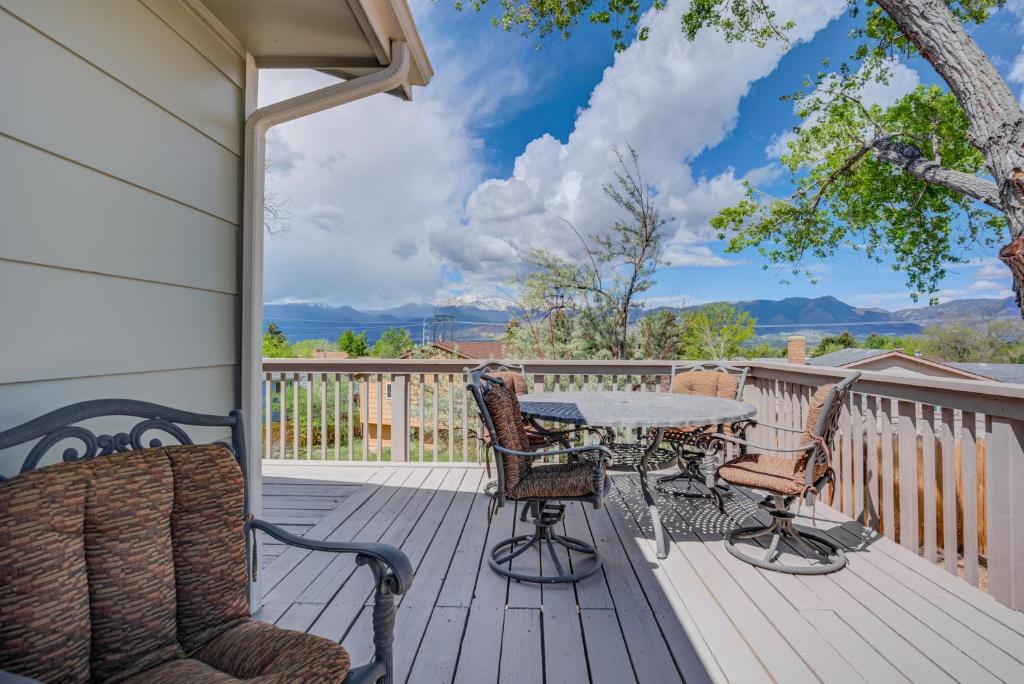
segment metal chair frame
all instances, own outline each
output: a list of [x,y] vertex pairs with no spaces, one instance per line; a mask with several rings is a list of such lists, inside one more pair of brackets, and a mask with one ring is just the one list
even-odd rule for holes
[[[150,433],[163,433],[183,445],[194,443],[185,427],[227,428],[231,432],[229,440],[219,442],[230,449],[241,468],[247,495],[249,484],[247,468],[244,421],[241,411],[233,410],[227,416],[195,413],[141,401],[126,399],[100,399],[71,404],[0,433],[0,451],[32,444],[27,455],[23,457],[19,475],[39,467],[56,446],[73,440],[82,446],[66,446],[60,454],[64,462],[102,457],[109,454],[164,446],[161,438],[144,439]],[[356,565],[368,565],[373,574],[375,583],[373,618],[374,657],[370,663],[351,669],[345,681],[360,684],[379,682],[391,684],[393,676],[393,649],[395,614],[395,595],[405,593],[412,585],[414,574],[411,562],[400,549],[384,544],[352,542],[318,541],[296,536],[269,522],[250,517],[247,496],[244,511],[247,542],[247,568],[254,568],[255,530],[259,530],[286,544],[316,551],[355,554]],[[79,422],[113,417],[142,419],[122,432],[97,434]],[[250,569],[250,581],[255,581],[254,571]],[[9,674],[0,671],[0,681]],[[6,478],[0,477],[0,486]]]
[[[656,486],[659,491],[688,498],[710,498],[714,495],[732,495],[728,485],[712,484],[706,469],[707,461],[716,455],[717,442],[704,439],[701,431],[695,431],[681,440],[666,437],[665,441],[671,445],[676,454],[680,471],[657,479]],[[750,369],[723,363],[702,362],[698,363],[672,364],[670,383],[681,373],[703,371],[723,372],[737,377],[737,387],[735,399],[741,399]],[[729,424],[735,434],[744,435],[751,421],[745,420]],[[682,490],[666,485],[679,480],[686,480],[686,488]],[[704,484],[709,493],[700,492],[694,489],[694,481]],[[712,488],[717,488],[719,492],[711,493]]]
[[[473,396],[488,433],[492,436],[491,445],[494,451],[497,465],[497,474],[492,493],[496,506],[500,508],[510,501],[525,503],[524,519],[532,523],[535,529],[532,534],[518,535],[498,542],[489,550],[488,563],[495,572],[516,581],[547,584],[573,582],[589,577],[599,570],[602,564],[602,559],[595,546],[580,539],[559,534],[556,530],[565,518],[565,504],[551,504],[552,501],[588,502],[598,509],[603,507],[610,485],[605,469],[615,456],[611,450],[599,444],[534,451],[516,451],[503,446],[498,440],[496,427],[484,398],[493,385],[504,385],[503,381],[479,370],[470,372],[470,381],[467,388]],[[594,493],[586,496],[553,496],[510,498],[505,478],[504,459],[510,457],[537,459],[564,456],[570,459],[590,461],[594,467]],[[539,553],[545,547],[555,573],[538,575],[512,570],[511,561],[535,547]],[[554,546],[558,544],[567,550],[590,556],[592,561],[571,571],[565,567]]]
[[[770,491],[760,505],[772,517],[769,524],[735,528],[726,534],[724,541],[729,552],[740,560],[764,569],[791,574],[810,575],[827,574],[842,569],[847,563],[845,552],[838,544],[826,536],[813,531],[797,528],[794,523],[796,516],[790,509],[797,496]],[[817,497],[826,485],[835,485],[835,476],[831,468],[829,452],[822,445],[831,443],[836,431],[842,408],[854,383],[860,378],[860,372],[854,372],[831,388],[813,429],[815,441],[788,448],[752,444],[745,439],[719,433],[711,436],[714,440],[736,444],[742,448],[768,452],[797,454],[810,452],[804,476],[804,504],[813,506]],[[825,560],[821,565],[789,565],[779,561],[779,546],[781,542],[819,554]],[[759,558],[740,550],[736,541],[769,538],[765,555]],[[815,469],[822,465],[826,466],[824,474],[816,478]],[[718,500],[719,509],[724,513],[724,503],[719,495]],[[789,428],[775,428],[797,433],[803,432]],[[722,476],[716,470],[716,478]]]

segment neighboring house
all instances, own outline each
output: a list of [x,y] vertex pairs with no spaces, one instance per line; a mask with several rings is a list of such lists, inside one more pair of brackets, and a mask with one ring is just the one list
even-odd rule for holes
[[[439,356],[447,356],[451,358],[457,358],[478,360],[501,359],[504,355],[503,343],[499,341],[481,340],[473,341],[443,341],[428,343],[425,347],[431,347],[437,351]],[[403,357],[409,356],[407,352]]]
[[991,380],[1013,383],[1024,383],[1024,365],[1013,364],[959,363],[933,360],[921,356],[911,355],[899,350],[844,349],[808,359],[806,364],[812,366],[842,368],[883,372],[899,375],[987,381]]
[[[0,88],[5,94],[0,111],[0,201],[5,217],[0,224],[0,337],[6,363],[0,364],[0,428],[15,425],[70,402],[107,397],[142,399],[200,412],[224,414],[240,406],[247,412],[252,504],[259,505],[264,160],[266,133],[270,127],[372,95],[410,98],[413,86],[425,86],[433,75],[406,0],[158,0],[72,1],[0,0]],[[324,89],[257,109],[258,74],[262,68],[306,68],[334,75],[340,80]]]
[[350,358],[349,353],[342,351],[336,351],[322,350],[318,349],[313,351],[313,358],[332,359],[346,359]]

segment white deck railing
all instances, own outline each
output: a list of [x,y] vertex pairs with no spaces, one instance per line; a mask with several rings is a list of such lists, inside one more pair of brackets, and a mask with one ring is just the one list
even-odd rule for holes
[[[834,465],[838,479],[833,504],[837,509],[988,591],[1002,603],[1024,610],[1024,386],[865,372],[844,408],[834,450]],[[465,386],[464,360],[304,359],[264,359],[263,458],[356,462],[392,461],[461,464],[480,462],[479,421]],[[667,391],[672,361],[523,361],[534,391],[575,388]],[[847,371],[779,363],[748,362],[752,372],[744,395],[764,421],[802,429],[810,395],[819,385],[845,377]],[[751,438],[757,443],[787,438],[759,429]]]

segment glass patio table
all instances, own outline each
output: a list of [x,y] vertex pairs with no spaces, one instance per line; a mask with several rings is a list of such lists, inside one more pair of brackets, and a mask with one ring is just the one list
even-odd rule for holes
[[[604,429],[606,433],[602,442],[617,454],[611,468],[615,470],[633,470],[639,474],[640,487],[650,514],[654,531],[658,559],[664,559],[668,553],[668,541],[647,476],[649,472],[676,463],[676,453],[661,447],[665,428],[722,425],[754,417],[756,409],[743,401],[680,394],[616,391],[557,391],[520,396],[521,412],[528,418]],[[636,442],[618,442],[613,436],[619,428],[636,433]]]

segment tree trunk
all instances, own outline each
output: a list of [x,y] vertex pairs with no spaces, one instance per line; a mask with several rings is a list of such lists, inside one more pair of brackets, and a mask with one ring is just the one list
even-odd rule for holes
[[[987,168],[996,182],[1003,211],[1007,218],[1012,239],[1024,235],[1024,113],[1008,87],[986,55],[968,35],[960,22],[942,0],[877,0],[879,6],[889,14],[906,36],[946,82],[964,109],[970,121],[969,136],[973,145],[983,153]],[[1024,284],[1015,276],[1014,285],[1021,313],[1024,317]]]

